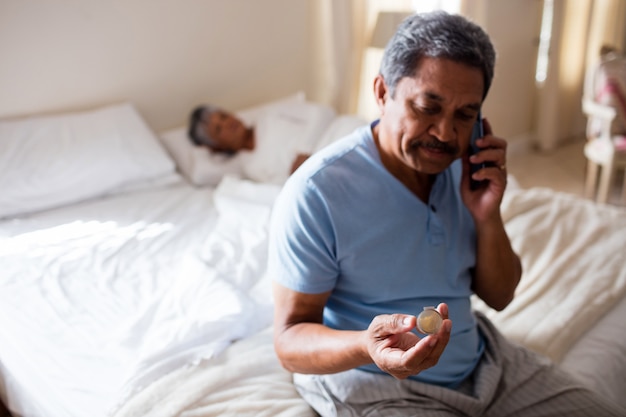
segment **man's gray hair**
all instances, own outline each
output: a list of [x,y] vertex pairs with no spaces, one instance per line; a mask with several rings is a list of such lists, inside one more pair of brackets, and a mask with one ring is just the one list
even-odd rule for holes
[[482,28],[459,15],[449,14],[443,11],[417,14],[407,17],[399,26],[396,32],[386,46],[380,69],[380,73],[384,79],[391,96],[394,97],[397,84],[404,77],[412,77],[416,75],[416,71],[420,60],[425,57],[447,59],[481,69],[484,76],[484,86],[483,99],[485,98],[493,80],[496,53],[488,36]]
[[209,105],[202,105],[195,107],[190,116],[188,131],[188,137],[196,146],[205,145],[211,147],[217,146],[217,144],[213,138],[212,139],[204,126],[204,123],[211,113],[221,110],[218,107]]

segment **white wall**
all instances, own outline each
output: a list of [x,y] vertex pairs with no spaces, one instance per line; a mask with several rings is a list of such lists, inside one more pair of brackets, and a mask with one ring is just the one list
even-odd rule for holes
[[311,74],[309,5],[311,0],[147,0],[0,0],[0,118],[83,109],[128,100],[134,102],[153,129],[160,130],[184,124],[191,107],[203,102],[215,103],[234,110],[309,88]]
[[[315,48],[315,36],[329,28],[315,27],[314,11],[317,0],[0,0],[0,118],[83,109],[121,101],[132,101],[155,131],[183,125],[192,107],[203,102],[214,103],[235,110],[303,90],[311,99],[320,99],[320,92],[329,87],[320,75],[330,70]],[[498,52],[495,80],[484,107],[485,116],[489,118],[497,135],[511,139],[533,132],[536,102],[534,79],[536,40],[539,31],[541,2],[524,0],[471,0],[471,16],[488,31]]]
[[466,4],[466,14],[485,29],[494,45],[497,55],[495,73],[492,86],[483,108],[483,115],[489,119],[496,135],[510,140],[528,139],[534,129],[536,97],[535,73],[539,34],[541,23],[541,12],[542,2],[523,0],[473,0]]

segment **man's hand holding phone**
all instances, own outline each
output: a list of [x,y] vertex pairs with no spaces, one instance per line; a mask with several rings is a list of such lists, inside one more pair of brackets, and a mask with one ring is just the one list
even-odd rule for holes
[[[463,199],[466,205],[477,221],[491,217],[499,212],[499,208],[506,186],[507,178],[506,165],[506,153],[507,143],[504,139],[494,136],[490,125],[487,119],[483,119],[479,113],[472,133],[464,167],[464,177],[462,189]],[[475,174],[477,178],[472,178]]]

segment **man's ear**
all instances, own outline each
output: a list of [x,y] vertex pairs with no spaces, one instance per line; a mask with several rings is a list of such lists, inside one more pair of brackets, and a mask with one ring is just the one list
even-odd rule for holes
[[375,99],[381,115],[384,113],[384,108],[386,101],[388,98],[388,89],[382,75],[378,74],[374,80],[374,93]]

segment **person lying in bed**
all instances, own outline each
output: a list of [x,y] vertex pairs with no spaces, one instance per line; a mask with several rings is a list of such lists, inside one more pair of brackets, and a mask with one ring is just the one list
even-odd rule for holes
[[[254,151],[259,149],[259,139],[254,126],[246,126],[243,121],[230,112],[216,106],[208,105],[197,106],[191,113],[188,131],[188,136],[194,145],[206,147],[212,152],[234,155],[241,152],[247,153],[248,158],[240,158],[242,172],[249,171],[258,171],[249,166],[256,164],[253,158],[257,159]],[[287,175],[292,173],[311,155],[302,152],[290,151],[286,143],[279,143],[282,137],[274,144],[274,149],[271,156],[267,155],[269,148],[256,153],[263,153],[259,158],[273,158],[274,161],[264,163],[266,172],[258,173],[254,179],[273,182],[282,182],[287,176],[277,175],[281,178],[267,179],[268,175],[276,178],[276,173],[268,173],[267,166],[273,169],[282,169]],[[287,160],[279,154],[282,153],[290,153]],[[289,167],[283,167],[284,163],[289,163]],[[272,141],[269,137],[266,142]],[[262,145],[271,145],[267,142]],[[251,176],[255,176],[256,172]]]
[[[512,248],[499,211],[507,181],[505,140],[494,135],[488,122],[484,121],[484,136],[476,142],[480,152],[468,157],[470,136],[493,78],[496,53],[486,32],[459,15],[435,12],[410,16],[400,26],[385,50],[379,75],[374,79],[374,93],[381,117],[311,156],[287,181],[273,207],[267,272],[274,282],[274,345],[282,365],[294,374],[294,382],[300,394],[322,416],[596,416],[625,415],[618,408],[543,357],[507,340],[484,315],[472,310],[470,297],[474,292],[492,308],[502,310],[511,302],[522,272],[521,262]],[[439,330],[427,336],[418,333],[416,315],[428,306],[436,306],[442,320]],[[491,164],[470,175],[470,162]],[[476,189],[470,187],[470,178],[488,181]]]

